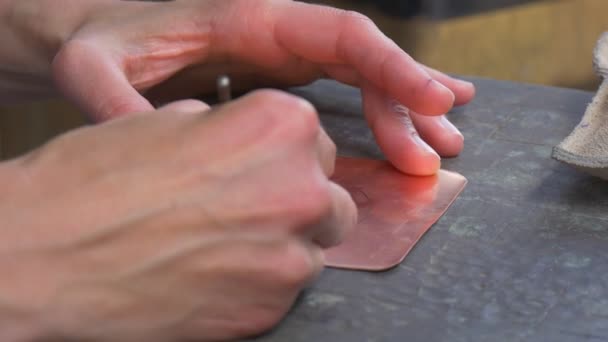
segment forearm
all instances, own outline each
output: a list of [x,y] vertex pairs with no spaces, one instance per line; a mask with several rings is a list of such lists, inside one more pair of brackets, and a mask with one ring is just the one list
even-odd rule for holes
[[51,65],[53,58],[63,44],[90,13],[102,6],[119,0],[0,0],[0,103],[7,102],[34,99],[45,96],[50,96],[55,93],[51,74]]

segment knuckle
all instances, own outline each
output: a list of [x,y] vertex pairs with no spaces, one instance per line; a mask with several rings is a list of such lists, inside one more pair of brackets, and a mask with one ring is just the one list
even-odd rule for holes
[[262,114],[263,118],[277,129],[282,139],[304,139],[308,141],[313,141],[318,136],[320,129],[320,122],[316,111],[313,105],[309,102],[299,97],[284,92],[273,90],[257,90],[251,94],[251,105],[259,109]]
[[304,139],[307,141],[315,141],[319,134],[321,128],[318,116],[311,104],[303,100],[299,100],[293,108],[290,117],[293,122],[293,132],[294,136]]
[[336,239],[334,244],[336,245],[344,241],[345,237],[354,229],[358,221],[358,208],[349,192],[344,188],[333,182],[333,191],[335,191],[335,196],[337,200],[337,207],[339,208],[336,232]]
[[331,176],[335,173],[337,149],[336,145],[333,141],[329,140],[328,142],[324,143],[323,149],[325,150],[322,157],[320,157],[324,159],[321,162],[324,169],[326,175]]
[[325,11],[329,11],[332,17],[342,21],[341,24],[351,25],[349,24],[357,25],[361,25],[365,26],[367,25],[371,25],[375,26],[373,20],[369,17],[359,12],[352,10],[341,9],[333,7],[328,7]]
[[346,10],[342,12],[342,16],[347,25],[351,25],[355,26],[357,25],[366,26],[370,26],[374,27],[376,26],[372,19],[365,15],[361,13],[354,11],[350,10]]
[[327,135],[324,144],[324,148],[326,151],[327,155],[331,157],[332,161],[336,161],[335,160],[337,153],[337,146],[335,142],[328,136]]
[[354,61],[367,59],[371,55],[377,53],[377,51],[370,51],[369,49],[353,48],[361,45],[361,41],[362,37],[367,37],[371,35],[378,36],[384,36],[373,21],[368,17],[360,13],[352,11],[342,11],[339,20],[341,29],[341,33],[336,44],[336,53],[340,59],[352,62]]
[[331,192],[329,188],[328,183],[326,179],[320,179],[312,182],[309,186],[310,190],[309,196],[310,200],[316,205],[311,206],[311,213],[315,215],[322,215],[326,213],[330,208],[332,199]]
[[257,14],[261,11],[267,10],[271,4],[269,0],[256,1],[246,0],[233,0],[228,2],[231,9],[231,13],[235,13],[233,15],[242,17],[243,13],[253,14]]
[[322,220],[329,212],[331,210],[332,196],[326,179],[316,179],[303,184],[303,188],[300,192],[299,200],[293,204],[294,208],[294,216],[299,218],[299,221],[303,226],[316,223]]
[[252,103],[251,104],[259,107],[260,108],[268,109],[284,107],[285,105],[289,105],[295,96],[286,93],[278,90],[270,89],[261,89],[251,92],[249,96],[248,96]]
[[337,146],[333,139],[327,135],[328,147],[328,149],[333,157],[335,158],[337,154]]
[[302,288],[314,278],[318,272],[318,268],[306,247],[299,243],[291,242],[286,244],[282,253],[282,262],[277,270],[278,281],[286,287],[294,290]]

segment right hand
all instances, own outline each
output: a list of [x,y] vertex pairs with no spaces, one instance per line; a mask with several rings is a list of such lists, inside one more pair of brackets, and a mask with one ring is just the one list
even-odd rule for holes
[[21,336],[83,340],[134,340],[151,341],[177,339],[220,340],[260,333],[276,324],[289,309],[300,290],[313,280],[323,267],[322,248],[336,245],[356,220],[356,208],[347,192],[329,180],[335,159],[335,147],[322,130],[313,107],[302,99],[274,91],[260,91],[210,111],[200,102],[180,102],[151,113],[135,115],[68,133],[27,156],[0,165],[0,173],[7,183],[0,196],[0,267],[5,275],[0,282],[0,316],[7,326],[0,325],[0,340]]

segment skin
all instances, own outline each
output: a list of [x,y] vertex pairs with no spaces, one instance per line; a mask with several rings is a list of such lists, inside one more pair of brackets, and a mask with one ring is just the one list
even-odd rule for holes
[[[462,150],[463,136],[443,115],[453,107],[472,100],[475,88],[417,63],[360,14],[285,0],[186,0],[157,3],[110,0],[0,0],[0,40],[9,43],[0,48],[0,100],[7,101],[61,96],[69,99],[99,124],[70,132],[23,157],[0,163],[0,241],[11,241],[0,246],[0,269],[11,276],[0,280],[0,340],[133,340],[160,341],[180,339],[215,340],[234,339],[263,332],[279,322],[301,290],[313,281],[323,267],[322,249],[339,243],[356,222],[356,208],[346,191],[329,180],[334,168],[336,146],[320,127],[315,109],[307,102],[278,91],[258,91],[226,105],[211,109],[200,101],[182,99],[213,90],[217,75],[227,73],[240,88],[299,85],[327,77],[361,88],[366,118],[387,158],[403,172],[418,175],[433,175],[440,167],[440,156],[455,156]],[[156,103],[169,103],[156,109]]]
[[[36,61],[38,73],[30,76],[32,89],[41,92],[40,85],[45,78],[93,118],[102,121],[135,112],[154,110],[151,100],[174,100],[176,95],[182,98],[214,90],[216,76],[226,72],[234,79],[233,83],[246,89],[255,86],[304,84],[321,77],[330,77],[361,88],[365,103],[365,113],[381,148],[392,163],[403,172],[416,175],[435,174],[440,166],[440,156],[452,157],[461,152],[463,145],[463,136],[443,115],[455,105],[465,104],[473,98],[475,90],[471,83],[459,81],[419,64],[381,33],[369,19],[356,13],[284,0],[182,0],[158,3],[110,0],[94,0],[86,7],[78,0],[62,0],[63,6],[57,6],[57,0],[26,0],[14,2],[14,6],[22,8],[39,4],[40,12],[20,9],[12,12],[24,14],[7,22],[26,22],[39,21],[58,7],[71,11],[60,15],[70,20],[50,22],[59,29],[49,30],[40,24],[23,30],[17,36],[25,39],[34,36],[49,42],[44,49],[20,53],[19,56],[46,55],[49,59]],[[405,113],[392,109],[394,101],[407,108],[418,134],[413,134],[401,120]]]
[[[200,112],[204,104],[191,102],[174,104],[157,111],[116,120],[108,124],[76,130],[19,159],[3,164],[1,173],[19,172],[3,189],[0,212],[3,219],[0,241],[11,241],[0,249],[0,270],[11,275],[0,282],[0,336],[2,340],[33,340],[40,338],[63,340],[133,340],[162,341],[176,339],[219,340],[232,339],[262,332],[277,323],[288,310],[301,289],[313,281],[323,267],[322,248],[336,245],[356,222],[357,212],[348,192],[327,179],[333,170],[335,147],[322,137],[316,112],[308,102],[276,91],[259,91],[213,111]],[[237,136],[229,134],[235,125],[249,127]]]

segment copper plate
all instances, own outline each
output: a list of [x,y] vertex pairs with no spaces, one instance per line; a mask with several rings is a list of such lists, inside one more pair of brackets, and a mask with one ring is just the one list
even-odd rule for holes
[[347,158],[337,158],[336,171],[333,180],[348,190],[359,208],[359,223],[342,245],[326,250],[326,265],[330,267],[374,271],[381,271],[389,269],[401,263],[409,252],[424,234],[445,212],[465,187],[467,180],[460,174],[441,170],[437,175],[428,177],[415,177],[402,174],[385,161]]

